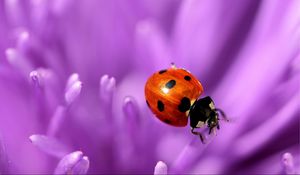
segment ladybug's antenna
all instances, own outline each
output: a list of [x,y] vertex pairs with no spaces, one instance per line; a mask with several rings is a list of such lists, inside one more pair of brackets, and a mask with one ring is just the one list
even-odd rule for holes
[[220,113],[223,119],[227,122],[229,122],[229,120],[226,115],[223,111],[223,110],[216,108],[215,111]]

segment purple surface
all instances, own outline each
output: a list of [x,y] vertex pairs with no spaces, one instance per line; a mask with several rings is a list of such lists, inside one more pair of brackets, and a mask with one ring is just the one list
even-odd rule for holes
[[[0,173],[72,173],[76,174],[95,173],[229,173],[233,174],[248,173],[299,173],[299,91],[300,55],[299,51],[300,33],[300,0],[285,1],[278,0],[270,1],[249,0],[243,1],[231,0],[222,2],[195,0],[165,0],[161,1],[143,0],[114,0],[108,1],[94,0],[82,1],[60,0],[1,0],[0,6]],[[190,71],[200,80],[204,87],[205,95],[210,95],[218,107],[223,109],[232,120],[228,123],[221,123],[221,128],[209,144],[203,145],[198,138],[191,135],[189,127],[181,128],[172,127],[158,121],[147,107],[144,97],[144,85],[148,77],[155,71],[169,67],[171,62]],[[71,157],[79,154],[78,160]]]

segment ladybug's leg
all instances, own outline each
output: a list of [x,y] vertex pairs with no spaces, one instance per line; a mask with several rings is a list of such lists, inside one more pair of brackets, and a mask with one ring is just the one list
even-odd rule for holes
[[209,134],[213,133],[214,136],[216,136],[216,128],[217,126],[217,129],[219,129],[219,125],[220,124],[216,125],[216,127],[211,127],[209,129]]
[[[220,113],[223,119],[228,122],[229,120],[226,115],[223,111],[223,110],[217,108],[213,110],[217,111],[216,112]],[[218,127],[220,126],[216,126]],[[218,128],[218,129],[219,129],[220,128]]]
[[195,128],[191,128],[191,132],[195,135],[199,135],[200,138],[202,143],[206,143],[204,141],[204,138],[201,132],[194,131]]
[[209,129],[209,133],[210,135],[213,129],[213,127],[210,127]]

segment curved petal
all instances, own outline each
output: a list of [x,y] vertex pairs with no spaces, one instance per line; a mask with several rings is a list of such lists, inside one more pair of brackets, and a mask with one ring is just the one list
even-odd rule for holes
[[50,137],[48,137],[44,135],[31,135],[29,138],[31,142],[44,152],[48,154],[59,158],[64,156],[65,155],[69,152],[69,148],[61,143],[55,139]]
[[84,154],[80,151],[75,151],[63,157],[58,164],[54,172],[54,174],[86,174],[88,170],[89,166],[89,161],[87,157],[82,155]]

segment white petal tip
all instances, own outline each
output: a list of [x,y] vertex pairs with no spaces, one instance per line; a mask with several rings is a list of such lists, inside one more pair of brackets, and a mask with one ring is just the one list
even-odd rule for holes
[[154,175],[166,175],[168,170],[167,167],[167,165],[162,161],[158,161],[155,167],[154,171]]
[[40,78],[38,72],[35,70],[29,73],[31,74],[29,76],[31,80],[35,85],[39,86],[40,84],[39,80]]
[[295,172],[294,162],[292,154],[287,152],[288,153],[283,154],[282,159],[283,168],[285,173],[288,174],[294,174]]
[[127,96],[124,98],[124,105],[129,104],[127,103],[131,103],[132,99],[131,101],[131,97]]
[[79,74],[78,73],[74,73],[70,75],[68,79],[66,87],[66,91],[73,86],[73,84],[79,81],[80,81],[79,78]]
[[107,75],[103,75],[100,79],[100,92],[99,90],[100,99],[104,100],[105,102],[109,102],[111,99],[114,91],[116,87],[116,79],[114,77],[110,77]]
[[42,136],[40,135],[31,135],[29,138],[29,139],[31,143],[35,143],[35,142],[39,136]]
[[28,41],[30,36],[28,32],[27,31],[23,31],[19,33],[18,38],[18,46],[21,47],[25,46]]
[[78,97],[81,92],[82,87],[82,83],[81,81],[77,81],[66,91],[65,96],[65,100],[67,104],[68,105],[69,105],[74,102],[74,100]]
[[139,112],[138,111],[138,106],[134,98],[129,96],[127,96],[124,98],[123,105],[123,111],[126,116],[129,117],[137,116]]
[[63,157],[58,164],[55,170],[54,174],[86,174],[88,170],[89,166],[89,161],[88,157],[82,155],[84,154],[80,151],[75,151]]
[[89,160],[87,156],[85,156],[74,166],[73,170],[73,174],[86,174],[89,168],[90,164]]
[[100,86],[102,86],[107,83],[107,82],[109,78],[110,77],[106,74],[104,75],[100,78]]
[[17,50],[13,48],[7,48],[5,52],[7,61],[11,64],[15,64],[14,63],[17,59],[18,55]]
[[43,68],[39,68],[35,70],[34,70],[29,73],[29,77],[32,82],[36,85],[42,87],[43,87],[50,81],[51,83],[51,80],[54,76],[53,72],[51,71],[53,70]]

